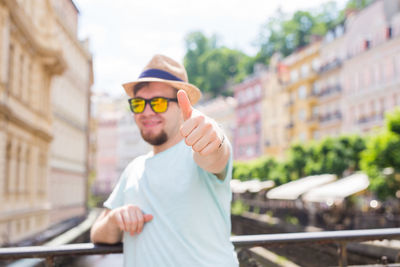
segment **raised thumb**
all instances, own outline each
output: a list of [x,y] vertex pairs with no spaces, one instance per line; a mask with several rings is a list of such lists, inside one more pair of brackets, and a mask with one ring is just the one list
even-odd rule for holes
[[149,214],[145,214],[144,217],[144,221],[147,222],[151,221],[153,219],[153,215]]
[[177,94],[178,102],[180,108],[181,108],[183,115],[183,117],[185,121],[190,118],[192,114],[193,108],[188,97],[186,92],[183,90],[179,90]]

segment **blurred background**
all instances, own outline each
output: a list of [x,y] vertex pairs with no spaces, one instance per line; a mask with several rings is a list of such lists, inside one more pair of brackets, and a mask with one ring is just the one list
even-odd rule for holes
[[0,246],[13,246],[43,244],[82,223],[108,196],[124,168],[132,159],[150,150],[150,146],[143,142],[130,112],[121,84],[136,78],[154,53],[163,53],[185,64],[190,82],[202,89],[203,97],[196,108],[215,119],[225,130],[234,152],[233,191],[232,214],[233,230],[246,235],[246,228],[236,223],[247,215],[264,215],[284,221],[288,226],[280,231],[331,230],[400,227],[400,0],[280,1],[193,1],[154,1],[150,4],[132,1],[47,0],[0,0],[0,202]]

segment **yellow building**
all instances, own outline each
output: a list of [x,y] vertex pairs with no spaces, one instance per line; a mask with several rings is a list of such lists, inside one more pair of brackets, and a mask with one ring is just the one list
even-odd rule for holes
[[288,117],[288,122],[286,126],[288,139],[289,143],[296,142],[305,142],[314,139],[318,133],[319,122],[318,121],[317,113],[318,99],[314,91],[314,83],[318,77],[317,73],[320,66],[319,53],[321,42],[317,41],[308,46],[297,51],[285,58],[282,62],[287,68],[289,78],[285,86],[285,90],[288,95],[288,99],[285,105],[287,109]]
[[271,58],[269,66],[268,73],[263,81],[262,87],[264,92],[263,94],[262,107],[262,135],[264,151],[265,155],[278,158],[282,158],[289,142],[286,130],[286,126],[288,123],[288,113],[285,106],[288,98],[281,81],[280,71],[280,56],[277,54]]
[[314,85],[314,92],[318,97],[319,101],[317,109],[319,124],[319,129],[315,136],[316,138],[321,139],[328,136],[338,136],[341,132],[343,114],[342,113],[341,102],[343,97],[342,94],[343,91],[340,79],[342,70],[342,65],[345,59],[346,55],[344,47],[344,27],[339,25],[325,36],[323,43],[320,50],[320,58],[321,66],[318,79]]

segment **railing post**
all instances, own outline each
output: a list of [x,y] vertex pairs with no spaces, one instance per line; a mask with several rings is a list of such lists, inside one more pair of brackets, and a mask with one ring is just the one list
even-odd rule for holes
[[339,246],[338,247],[339,265],[341,267],[347,267],[347,242],[343,242],[345,241],[338,243]]
[[50,257],[52,256],[48,257],[47,256],[45,266],[48,267],[52,267],[56,266],[54,264],[54,257]]

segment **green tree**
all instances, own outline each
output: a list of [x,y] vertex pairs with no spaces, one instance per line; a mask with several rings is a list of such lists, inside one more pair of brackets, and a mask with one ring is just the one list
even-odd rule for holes
[[335,2],[331,1],[322,5],[317,9],[313,11],[307,11],[301,10],[297,11],[290,17],[279,9],[278,9],[273,17],[269,18],[262,28],[259,34],[258,43],[260,49],[255,59],[258,62],[268,63],[271,56],[276,52],[280,52],[283,56],[287,56],[298,48],[305,46],[312,42],[312,36],[323,36],[330,30],[342,22],[344,17],[339,15],[340,13]]
[[290,169],[290,180],[295,180],[305,176],[305,167],[307,163],[307,159],[309,158],[310,154],[308,149],[305,145],[301,144],[295,144],[290,147],[290,148],[288,152],[287,166],[286,166],[289,171]]
[[398,107],[396,110],[386,115],[386,128],[374,136],[370,136],[367,142],[367,149],[362,153],[361,160],[361,167],[368,175],[370,179],[370,189],[377,194],[378,197],[382,200],[395,196],[396,192],[400,190],[400,135],[398,131],[400,116],[400,110]]
[[201,87],[201,83],[203,78],[200,70],[201,68],[200,60],[201,56],[211,50],[216,48],[217,41],[217,37],[215,35],[208,39],[202,32],[196,31],[190,33],[186,35],[185,40],[186,53],[184,59],[184,64],[188,74],[190,82],[200,87]]
[[353,172],[359,169],[360,152],[365,149],[365,142],[363,138],[358,136],[343,136],[334,138],[329,137],[324,139],[310,147],[309,150],[310,155],[305,168],[305,173],[308,175],[314,174],[331,173],[335,174],[340,177],[344,172],[346,170]]
[[389,131],[394,133],[398,135],[400,135],[400,108],[398,108],[393,111],[393,112],[386,114],[386,126]]
[[347,9],[351,9],[360,10],[366,7],[374,1],[375,0],[349,0],[346,4],[345,10]]
[[218,40],[215,35],[210,38],[206,37],[202,32],[192,32],[187,35],[185,39],[186,51],[187,49],[184,60],[184,64],[189,76],[189,81],[199,87],[204,92],[209,93],[213,96],[223,94],[228,95],[233,93],[229,91],[229,83],[237,82],[245,78],[251,71],[253,62],[250,57],[240,51],[221,46],[218,45]]

